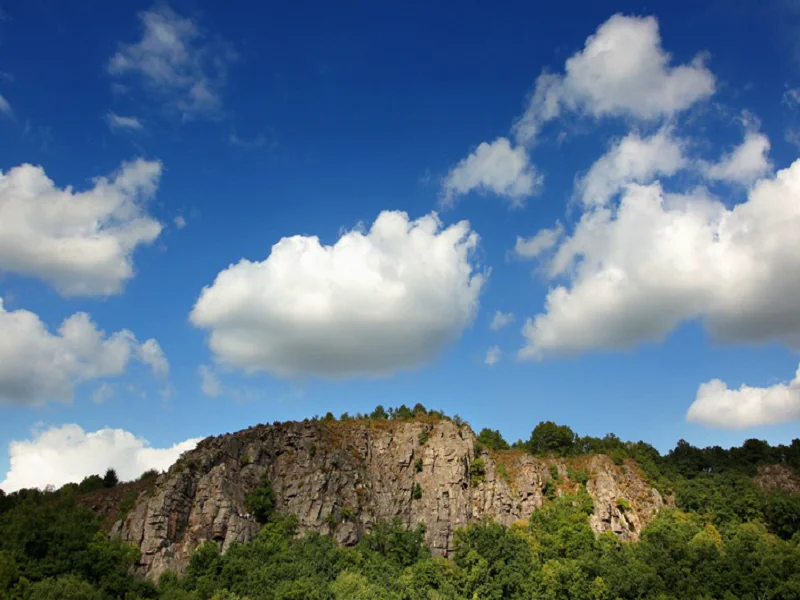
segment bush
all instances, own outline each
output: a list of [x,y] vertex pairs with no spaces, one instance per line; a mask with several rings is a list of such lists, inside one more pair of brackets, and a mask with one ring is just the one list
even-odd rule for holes
[[485,481],[485,464],[482,458],[475,458],[470,464],[469,470],[471,485],[475,486]]
[[550,465],[549,468],[549,472],[553,480],[557,482],[560,478],[560,476],[558,468],[556,465]]
[[155,469],[149,469],[140,475],[139,481],[145,481],[155,479],[160,475],[159,471]]
[[422,490],[421,486],[419,482],[416,482],[412,491],[412,499],[416,500],[421,499],[422,495]]
[[511,482],[511,476],[505,464],[499,462],[496,467],[498,475],[508,484],[512,483]]
[[568,470],[568,476],[570,480],[585,486],[587,484],[589,477],[587,470],[583,469],[578,470]]
[[417,458],[415,462],[415,470],[417,473],[422,472],[423,468],[423,463],[422,458]]
[[555,498],[557,486],[553,480],[548,480],[544,482],[542,490],[545,497],[551,500]]
[[245,503],[248,511],[259,523],[263,525],[269,522],[274,512],[276,503],[274,493],[269,480],[265,474],[261,479],[260,485],[246,496]]
[[628,512],[632,511],[632,507],[627,499],[621,497],[617,499],[616,505],[618,509],[622,512]]
[[429,434],[427,429],[423,429],[420,433],[418,437],[418,441],[420,445],[425,445],[429,439]]
[[119,512],[119,519],[121,520],[126,518],[135,505],[138,495],[136,491],[130,491],[120,503],[118,508]]

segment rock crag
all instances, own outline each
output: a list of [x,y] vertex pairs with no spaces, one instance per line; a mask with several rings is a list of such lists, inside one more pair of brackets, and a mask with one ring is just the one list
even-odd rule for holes
[[[454,531],[486,515],[506,525],[528,517],[546,501],[545,492],[562,494],[578,487],[575,479],[583,479],[595,505],[590,524],[596,532],[610,531],[626,540],[635,540],[663,504],[660,494],[648,484],[635,462],[616,464],[601,454],[570,459],[540,458],[513,451],[479,453],[483,466],[476,475],[475,436],[469,427],[446,420],[437,422],[405,421],[311,421],[257,426],[234,434],[207,438],[157,479],[155,487],[140,496],[131,512],[111,531],[141,548],[140,573],[155,579],[166,570],[183,572],[194,549],[205,540],[215,540],[224,552],[232,543],[250,541],[260,527],[246,512],[245,499],[265,473],[272,483],[278,510],[297,516],[300,531],[328,534],[341,544],[353,544],[377,522],[397,518],[409,526],[425,524],[427,542],[435,554],[446,556],[452,549]],[[422,493],[414,497],[417,483]]]

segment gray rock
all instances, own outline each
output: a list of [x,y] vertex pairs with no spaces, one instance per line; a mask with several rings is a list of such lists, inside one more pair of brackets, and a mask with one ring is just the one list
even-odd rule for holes
[[[398,518],[409,527],[421,523],[426,526],[426,540],[434,554],[446,556],[452,551],[454,531],[485,515],[507,525],[528,517],[544,504],[543,484],[551,478],[550,465],[558,467],[560,493],[577,485],[569,480],[567,459],[543,459],[517,452],[484,453],[485,481],[471,482],[468,468],[474,457],[475,436],[469,428],[446,420],[437,423],[378,421],[329,422],[317,421],[258,426],[234,434],[205,439],[158,479],[152,495],[143,494],[124,520],[116,524],[111,532],[141,548],[139,572],[155,580],[167,569],[183,573],[193,550],[205,540],[214,540],[224,552],[233,542],[248,542],[258,533],[259,525],[248,515],[244,500],[265,473],[273,485],[278,509],[297,516],[300,533],[312,531],[330,535],[340,544],[353,545],[378,522]],[[663,504],[661,496],[647,482],[633,462],[618,467],[606,456],[577,457],[589,474],[587,490],[594,500],[595,510],[589,521],[595,532],[611,531],[626,540],[634,540]],[[412,495],[416,483],[420,484],[423,496],[415,500]],[[425,428],[429,435],[425,445],[419,444],[419,435]],[[507,478],[500,476],[497,466],[502,462]],[[416,472],[417,458],[422,458],[422,472]]]

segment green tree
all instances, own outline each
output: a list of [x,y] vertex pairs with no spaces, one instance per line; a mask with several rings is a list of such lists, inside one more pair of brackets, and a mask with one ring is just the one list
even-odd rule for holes
[[276,504],[275,496],[271,484],[265,473],[261,478],[259,486],[246,496],[245,503],[248,511],[259,524],[266,524],[272,518]]
[[570,454],[574,448],[576,441],[576,436],[572,429],[564,425],[560,426],[551,421],[540,422],[534,429],[529,440],[526,445],[528,452],[538,455],[543,455],[554,454],[564,456]]
[[478,441],[484,446],[493,450],[505,450],[509,449],[509,445],[498,430],[494,430],[485,428],[480,431],[477,437]]
[[103,478],[103,486],[107,488],[112,488],[116,486],[119,482],[119,480],[116,472],[114,468],[109,468],[106,472]]

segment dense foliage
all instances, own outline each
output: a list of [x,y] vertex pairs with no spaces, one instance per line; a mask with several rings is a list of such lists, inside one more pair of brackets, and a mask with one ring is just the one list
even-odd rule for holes
[[[781,447],[750,439],[739,448],[696,448],[683,441],[664,457],[644,442],[627,443],[612,435],[599,438],[577,436],[569,427],[541,422],[527,441],[514,444],[517,451],[569,457],[590,453],[608,453],[618,464],[634,458],[652,481],[675,498],[675,508],[662,510],[636,543],[623,543],[611,534],[595,535],[587,522],[594,509],[586,488],[590,474],[575,465],[566,474],[580,491],[561,497],[556,481],[548,480],[545,508],[509,528],[484,520],[456,532],[455,550],[449,558],[431,557],[422,528],[408,529],[398,522],[379,524],[353,548],[337,547],[330,538],[314,534],[298,537],[295,520],[279,514],[270,483],[266,478],[247,498],[247,509],[263,526],[255,541],[234,545],[222,556],[215,542],[206,542],[195,551],[185,575],[165,574],[156,586],[130,575],[138,555],[135,548],[103,535],[99,516],[79,505],[81,494],[116,493],[116,474],[95,475],[56,491],[23,490],[7,496],[0,492],[0,600],[131,600],[160,598],[166,600],[338,600],[523,599],[784,600],[800,598],[800,498],[783,491],[763,491],[753,480],[761,466],[779,464],[796,471],[800,465],[800,440]],[[473,485],[485,477],[485,453],[510,451],[500,432],[483,429],[478,436],[478,449],[468,468]],[[442,419],[446,416],[419,406],[384,409],[346,419]],[[417,485],[411,497],[421,499],[425,492]],[[620,511],[631,510],[624,498],[619,500]]]

